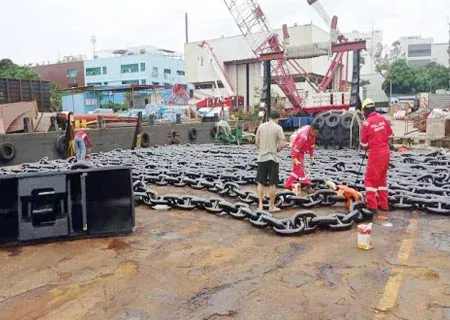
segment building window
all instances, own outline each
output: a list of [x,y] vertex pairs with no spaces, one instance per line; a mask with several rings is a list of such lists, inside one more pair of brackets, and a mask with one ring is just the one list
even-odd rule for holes
[[100,86],[103,84],[100,82],[97,82],[93,83],[87,83],[87,86]]
[[161,84],[158,82],[152,82],[152,86],[153,85],[157,86]]
[[137,64],[133,64],[121,65],[121,73],[132,73],[139,72],[139,64],[135,63]]
[[146,85],[146,79],[142,79],[141,82],[142,85]]
[[177,70],[177,74],[180,76],[185,76],[185,71]]
[[77,78],[78,74],[78,70],[76,69],[68,69],[66,73],[67,78]]
[[146,66],[145,63],[140,63],[140,71],[142,72],[146,70]]
[[108,85],[108,82],[103,82],[103,85]]
[[137,85],[139,84],[139,80],[125,80],[127,81],[122,81],[122,84],[125,85]]
[[170,74],[171,74],[171,70],[169,69],[164,69],[164,79],[168,79]]
[[432,48],[431,44],[412,44],[408,46],[408,57],[427,57],[431,56],[431,50],[432,52],[431,46]]
[[94,76],[101,75],[101,67],[97,67],[93,68],[86,68],[86,76]]
[[85,105],[88,106],[96,106],[98,103],[98,99],[93,98],[91,99],[85,99]]
[[153,67],[152,73],[152,77],[158,77],[158,68],[157,67]]
[[104,75],[107,74],[107,67],[105,66],[103,66],[102,69]]
[[421,59],[419,60],[410,60],[406,63],[411,67],[422,67],[426,66],[432,62],[432,60],[430,59]]

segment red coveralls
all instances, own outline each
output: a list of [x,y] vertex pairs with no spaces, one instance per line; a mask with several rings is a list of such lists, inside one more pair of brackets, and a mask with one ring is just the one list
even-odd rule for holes
[[362,126],[361,139],[361,146],[365,149],[369,151],[368,161],[364,183],[366,188],[367,208],[377,210],[379,207],[386,210],[388,209],[388,198],[387,175],[390,159],[390,153],[389,140],[393,133],[389,122],[382,116],[375,112],[371,112]]
[[304,153],[309,153],[310,157],[313,157],[314,153],[314,146],[316,138],[310,135],[310,126],[306,126],[301,129],[296,137],[293,142],[291,148],[291,154],[292,160],[296,159],[300,161],[300,164],[298,165],[293,161],[292,171],[285,183],[284,188],[288,189],[292,189],[292,186],[297,178],[302,186],[311,184],[309,178],[305,176],[304,157]]

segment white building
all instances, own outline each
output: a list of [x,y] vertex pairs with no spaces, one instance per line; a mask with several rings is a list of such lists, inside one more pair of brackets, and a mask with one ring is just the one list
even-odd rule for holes
[[433,61],[432,52],[433,42],[433,38],[423,38],[419,36],[409,36],[405,37],[401,37],[399,40],[401,49],[407,62],[409,66],[416,67],[425,66]]
[[378,47],[383,44],[383,32],[379,30],[374,30],[370,32],[360,32],[355,30],[350,33],[343,34],[351,41],[366,40],[366,46],[367,50],[363,50],[361,53],[361,57],[363,57],[365,61],[364,65],[361,68],[361,74],[372,74],[376,72],[376,67],[374,59],[374,55]]
[[449,47],[449,43],[434,43],[433,38],[429,37],[425,38],[418,36],[411,36],[407,37],[401,37],[399,41],[405,58],[410,66],[417,67],[424,66],[432,62],[438,63],[447,67],[449,67],[449,52],[448,54]]
[[[244,96],[245,105],[253,106],[259,104],[258,92],[262,88],[263,80],[262,64],[257,59],[243,36],[223,37],[223,38],[207,40],[218,60],[222,64],[229,80],[235,91],[235,94]],[[219,78],[212,65],[208,50],[199,46],[199,42],[185,43],[186,81],[195,85],[195,93],[196,97],[219,95],[227,96],[228,94],[219,82],[219,93],[214,88],[214,84]],[[288,28],[290,36],[290,45],[299,45],[330,41],[329,33],[314,25],[298,25]],[[311,59],[305,59],[300,61],[301,66],[309,73],[311,77],[319,82],[329,68],[331,61],[331,57],[327,56]],[[299,77],[293,77],[297,81],[297,86],[305,96],[310,96],[313,92],[313,88]],[[272,85],[274,90],[281,92],[277,85]],[[348,59],[351,66],[352,60],[351,52]],[[277,30],[282,40],[282,30]],[[348,74],[351,78],[351,67]],[[342,78],[345,79],[345,73]]]
[[349,41],[366,40],[366,46],[367,50],[363,50],[360,57],[364,57],[365,62],[361,67],[360,74],[361,72],[361,80],[365,80],[369,81],[369,84],[362,87],[361,90],[361,99],[370,98],[376,102],[387,102],[388,98],[382,88],[385,79],[380,74],[376,72],[376,66],[374,56],[378,50],[382,47],[383,41],[383,32],[379,30],[374,30],[370,32],[360,32],[356,30],[345,34]]
[[449,43],[434,43],[432,47],[432,57],[433,61],[439,64],[443,65],[447,67],[450,67],[449,62],[450,57],[449,56],[450,54],[449,49]]

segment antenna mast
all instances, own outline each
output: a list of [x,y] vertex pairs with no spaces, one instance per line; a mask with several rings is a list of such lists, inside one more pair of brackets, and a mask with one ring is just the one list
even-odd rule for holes
[[93,49],[93,59],[96,59],[96,36],[91,36],[91,41]]

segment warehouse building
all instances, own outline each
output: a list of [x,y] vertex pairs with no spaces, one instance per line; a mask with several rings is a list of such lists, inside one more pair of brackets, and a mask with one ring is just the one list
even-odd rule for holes
[[[249,106],[259,105],[260,93],[263,83],[262,65],[251,50],[246,40],[243,36],[223,37],[206,41],[212,49],[214,57],[206,47],[200,47],[198,42],[185,43],[186,81],[193,84],[196,88],[194,93],[197,98],[220,95],[225,96],[230,95],[220,80],[219,70],[211,62],[215,57],[224,70],[227,78],[234,90],[234,94],[244,96],[244,105]],[[312,24],[306,25],[296,25],[288,28],[290,39],[290,45],[302,45],[330,41],[330,33]],[[300,64],[316,82],[320,81],[326,73],[331,63],[331,56],[322,56],[318,58],[301,60]],[[302,95],[307,96],[313,93],[312,87],[299,75],[293,76]],[[272,86],[281,96],[282,94],[277,85]],[[282,40],[282,30],[277,30],[277,32]],[[351,52],[349,56],[350,66],[352,59]],[[349,69],[349,78],[352,73]],[[342,72],[345,80],[345,72]]]

